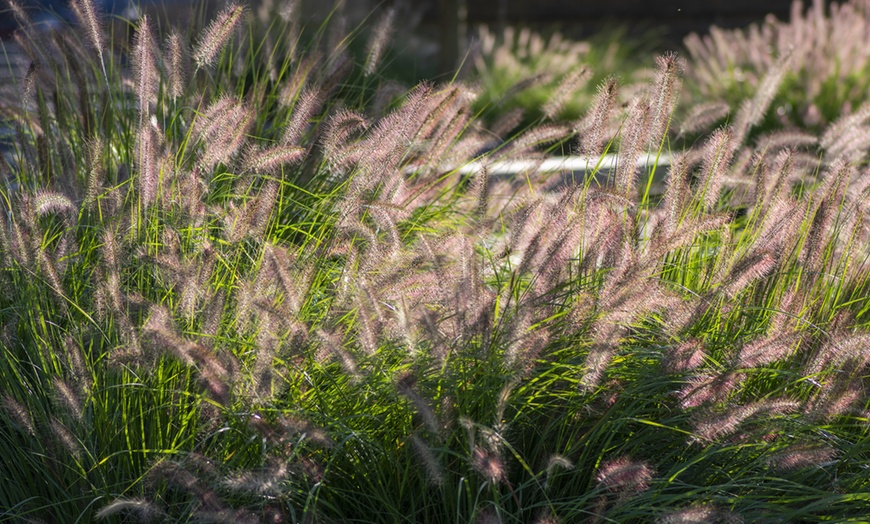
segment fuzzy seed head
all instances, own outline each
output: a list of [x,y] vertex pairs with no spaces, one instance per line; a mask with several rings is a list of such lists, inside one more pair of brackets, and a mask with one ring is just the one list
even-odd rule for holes
[[628,457],[621,457],[603,462],[596,475],[596,481],[607,491],[617,492],[621,496],[630,496],[647,490],[654,475],[654,470],[645,462],[632,460]]
[[750,129],[762,121],[774,97],[792,62],[792,52],[783,54],[768,71],[759,85],[754,97],[744,101],[735,117],[734,130],[734,139],[737,144],[742,143]]
[[554,454],[548,460],[546,469],[547,477],[550,477],[556,474],[557,470],[573,470],[575,466],[570,460],[562,455]]
[[76,209],[75,206],[69,198],[60,193],[52,191],[40,190],[34,197],[33,201],[34,211],[38,217],[51,213],[57,213],[62,215],[68,213],[74,213]]
[[565,76],[552,94],[550,98],[542,107],[542,111],[549,119],[555,119],[561,111],[565,104],[575,92],[583,87],[590,75],[590,71],[585,67],[570,72]]
[[174,99],[181,97],[184,91],[185,71],[184,65],[186,54],[185,46],[178,32],[173,31],[168,37],[166,45],[166,54],[165,58],[168,71],[168,93]]
[[683,119],[683,121],[679,129],[679,134],[682,135],[703,131],[725,118],[730,112],[730,107],[727,103],[718,101],[695,104]]
[[822,445],[795,444],[768,457],[767,462],[772,468],[778,471],[788,471],[810,467],[819,467],[834,460],[837,454],[836,450],[830,447]]
[[585,118],[578,126],[580,133],[580,148],[582,153],[591,159],[597,157],[602,153],[603,147],[611,137],[606,135],[607,125],[619,97],[619,85],[616,79],[611,77],[605,80],[599,87],[590,109]]
[[475,471],[476,471],[488,481],[494,484],[500,483],[506,480],[507,471],[502,458],[497,453],[490,451],[478,446],[473,450],[471,464]]
[[102,159],[103,155],[104,145],[102,141],[98,138],[93,138],[87,142],[87,184],[85,198],[85,203],[89,204],[94,202],[99,194],[104,178],[104,172]]
[[81,444],[73,432],[57,418],[52,417],[50,421],[50,429],[52,434],[59,444],[64,448],[72,455],[77,457],[81,454],[82,450]]
[[77,420],[81,421],[83,415],[82,404],[78,393],[65,382],[59,378],[55,378],[54,383],[54,387],[56,391],[58,399],[58,403],[71,415]]
[[652,109],[649,101],[645,99],[636,101],[629,109],[628,113],[620,139],[619,154],[619,160],[614,177],[615,186],[618,193],[626,198],[634,199],[636,195],[636,178],[638,159],[649,139],[651,130],[650,121],[652,114]]
[[95,515],[98,520],[103,520],[122,513],[130,515],[140,522],[148,522],[165,519],[166,515],[161,508],[143,498],[118,498],[99,510]]
[[729,524],[738,524],[744,521],[739,515],[721,509],[709,504],[696,504],[680,510],[666,514],[659,520],[660,524],[708,524],[712,523]]
[[652,104],[650,145],[654,148],[658,147],[669,127],[671,114],[672,114],[679,94],[680,82],[683,69],[683,65],[677,54],[671,52],[656,58],[657,70],[654,85],[654,90]]
[[672,349],[666,360],[666,364],[669,370],[673,372],[681,372],[696,369],[703,363],[706,356],[704,350],[703,343],[699,340],[693,339],[682,343],[676,347]]
[[2,408],[6,413],[19,427],[23,429],[32,436],[36,436],[35,427],[31,415],[23,405],[7,394],[3,397],[2,404]]
[[735,433],[741,424],[747,420],[759,414],[777,415],[793,412],[798,409],[799,405],[796,401],[777,399],[771,399],[732,407],[720,414],[710,412],[701,418],[695,426],[695,440],[699,442],[710,442]]
[[31,21],[29,16],[27,12],[22,5],[15,0],[6,0],[6,4],[16,20],[19,26],[23,28],[27,28],[31,25]]
[[101,14],[94,0],[72,0],[71,6],[76,17],[79,23],[85,30],[87,39],[89,43],[98,54],[101,61],[103,60],[104,37],[104,33],[102,25]]
[[193,59],[198,69],[203,69],[213,65],[219,54],[239,24],[245,11],[245,7],[239,4],[233,3],[225,8],[207,27],[193,50]]
[[297,145],[305,132],[311,120],[321,108],[323,101],[318,90],[311,88],[306,88],[299,96],[293,109],[293,114],[285,129],[280,142],[285,145]]
[[734,298],[751,284],[765,277],[773,271],[777,265],[776,257],[772,253],[765,251],[749,258],[743,261],[734,267],[726,280],[723,284],[722,292],[729,297]]
[[301,418],[290,416],[284,416],[277,421],[283,432],[303,437],[323,448],[330,448],[334,446],[335,442],[324,428],[319,427],[307,420]]
[[427,475],[427,478],[431,485],[439,486],[444,483],[443,467],[439,462],[437,457],[431,448],[419,437],[415,435],[410,438],[415,452],[422,462]]
[[793,334],[780,335],[755,341],[745,345],[740,350],[737,359],[738,365],[741,367],[750,368],[765,365],[783,359],[793,352],[795,340],[799,338]]
[[253,173],[268,174],[278,174],[283,166],[300,162],[304,157],[306,150],[297,146],[289,145],[279,145],[274,147],[263,149],[258,148],[249,150],[244,161],[244,169]]
[[157,197],[160,178],[160,165],[159,161],[160,143],[160,137],[156,129],[148,122],[143,122],[138,131],[136,156],[138,171],[138,186],[139,194],[143,207],[147,207],[154,203]]
[[22,95],[24,103],[27,104],[30,100],[34,93],[36,86],[38,74],[40,69],[40,64],[36,61],[32,61],[29,66],[24,78],[23,82]]
[[719,128],[710,138],[705,146],[701,180],[699,184],[699,192],[707,210],[712,209],[719,199],[724,177],[728,169],[737,144],[730,129],[726,128]]
[[156,102],[156,97],[159,79],[156,66],[153,47],[154,43],[148,16],[143,14],[134,40],[133,61],[135,76],[135,88],[139,103],[140,119],[146,119],[150,113],[150,105]]
[[365,76],[370,76],[376,71],[379,65],[388,44],[392,31],[396,12],[394,8],[389,8],[378,22],[374,29],[373,34],[369,42],[364,71]]
[[285,488],[283,483],[289,473],[289,469],[285,463],[279,463],[260,471],[255,472],[247,471],[229,478],[222,480],[221,484],[232,492],[270,498],[279,496]]

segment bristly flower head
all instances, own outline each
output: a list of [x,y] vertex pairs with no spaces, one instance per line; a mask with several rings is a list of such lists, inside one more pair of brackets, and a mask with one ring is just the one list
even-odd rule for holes
[[59,404],[66,412],[74,417],[76,421],[81,421],[83,416],[82,402],[77,392],[60,378],[56,377],[54,381],[54,385],[57,395],[57,400]]
[[299,95],[293,108],[292,116],[286,127],[282,136],[281,141],[284,145],[297,145],[299,141],[302,137],[310,121],[321,108],[323,101],[318,90],[313,88],[305,88]]
[[22,95],[25,105],[29,102],[34,92],[40,67],[40,63],[36,61],[32,61],[29,66],[23,82],[22,91]]
[[772,272],[776,268],[777,260],[774,254],[768,251],[762,251],[756,255],[748,257],[744,260],[734,266],[727,278],[723,283],[722,289],[722,293],[732,298],[736,296],[754,282],[762,279]]
[[649,139],[651,128],[650,124],[652,111],[650,103],[647,99],[636,100],[629,109],[620,139],[619,154],[619,159],[614,176],[615,189],[623,196],[632,199],[636,198],[636,174],[638,170],[638,160],[644,151]]
[[503,459],[496,452],[490,451],[478,446],[474,450],[472,456],[472,466],[476,471],[490,482],[494,483],[499,483],[505,481],[507,477],[507,473]]
[[679,130],[679,135],[684,135],[701,131],[718,122],[725,118],[730,112],[730,108],[728,104],[720,101],[701,103],[693,106],[682,120]]
[[138,180],[138,187],[143,206],[147,207],[155,201],[158,194],[160,174],[159,156],[160,148],[160,137],[156,129],[148,122],[144,122],[138,129],[136,159],[139,173]]
[[294,164],[301,161],[305,154],[306,150],[302,148],[291,145],[280,145],[266,149],[254,148],[250,149],[245,156],[244,161],[244,168],[248,171],[263,174],[277,174],[283,165]]
[[203,69],[213,64],[222,49],[239,23],[245,11],[245,7],[236,3],[229,5],[211,22],[198,42],[193,52],[193,58],[198,69]]
[[738,524],[744,521],[739,515],[726,511],[709,504],[700,505],[696,504],[677,511],[666,514],[659,520],[660,524],[709,524],[713,523],[726,524]]
[[720,128],[711,136],[704,149],[704,158],[700,183],[699,193],[702,197],[706,209],[712,209],[718,201],[724,177],[732,158],[737,145],[732,132],[729,128]]
[[694,442],[710,442],[735,433],[744,422],[753,417],[760,414],[765,414],[772,416],[790,413],[799,408],[798,402],[786,399],[770,399],[742,405],[736,405],[722,413],[717,413],[713,411],[709,411],[699,419],[694,428],[695,434],[693,438]]
[[49,425],[52,435],[55,439],[67,452],[76,457],[80,457],[82,450],[81,442],[73,432],[57,418],[51,417]]
[[95,516],[99,520],[104,520],[121,513],[125,513],[136,518],[139,522],[148,522],[166,519],[166,514],[157,506],[151,502],[141,498],[136,498],[130,499],[120,498],[113,501],[98,511]]
[[2,406],[8,417],[12,419],[20,428],[24,430],[32,436],[36,436],[35,426],[31,414],[21,403],[17,402],[14,398],[7,394],[2,398]]
[[741,348],[737,356],[737,362],[739,366],[747,368],[765,365],[782,359],[786,357],[793,351],[795,342],[800,340],[797,334],[793,333],[785,333],[787,334],[760,339],[747,344]]
[[657,148],[668,129],[671,115],[674,109],[679,95],[680,81],[683,69],[683,64],[676,53],[667,53],[656,58],[656,62],[658,69],[655,80],[652,104],[652,115],[651,122],[652,132],[650,138],[651,147]]
[[178,32],[172,32],[169,36],[166,43],[166,53],[165,58],[168,71],[168,93],[173,98],[178,98],[184,93],[184,66],[186,53],[185,46]]
[[762,121],[782,81],[790,67],[793,53],[789,52],[783,54],[769,70],[761,82],[754,97],[744,101],[735,117],[734,130],[734,138],[738,144],[743,142],[751,128]]
[[616,79],[612,77],[607,79],[599,85],[598,90],[587,116],[578,126],[580,133],[580,150],[589,159],[596,157],[601,153],[603,146],[609,139],[606,133],[608,120],[618,100],[619,85]]
[[31,20],[26,10],[16,0],[6,0],[5,2],[19,26],[26,29],[32,24]]
[[630,496],[645,491],[648,487],[654,475],[654,470],[645,462],[632,460],[625,456],[603,462],[596,476],[597,482],[608,491],[616,492],[621,496]]
[[379,65],[390,39],[396,13],[394,8],[390,8],[379,21],[375,27],[371,38],[369,42],[364,71],[365,76],[370,76],[375,72]]
[[584,67],[570,72],[564,77],[549,99],[542,108],[543,113],[550,119],[555,119],[571,96],[579,89],[584,86],[590,75],[589,69]]
[[767,463],[773,468],[778,471],[786,471],[809,467],[819,467],[834,460],[837,454],[836,450],[827,446],[800,444],[789,446],[789,447],[772,455],[768,458]]
[[699,339],[692,339],[684,342],[675,347],[670,348],[665,363],[669,371],[674,372],[681,372],[696,369],[703,363],[706,356],[703,344]]
[[94,0],[72,0],[71,5],[73,11],[81,26],[85,29],[87,38],[90,44],[98,54],[104,70],[105,75],[105,66],[103,62],[104,33],[101,22],[101,15]]
[[158,84],[158,76],[155,63],[153,48],[154,43],[148,16],[143,15],[135,38],[133,58],[135,70],[135,87],[140,106],[140,118],[145,119],[150,112],[149,106],[155,100]]
[[414,449],[423,464],[428,480],[432,485],[439,486],[444,483],[444,479],[443,468],[439,462],[438,458],[430,447],[419,437],[415,435],[410,438]]

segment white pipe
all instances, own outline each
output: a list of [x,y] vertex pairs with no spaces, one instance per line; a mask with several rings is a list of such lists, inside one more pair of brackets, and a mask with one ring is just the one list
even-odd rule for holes
[[[585,157],[574,156],[552,157],[542,160],[510,160],[486,162],[471,162],[458,167],[455,171],[461,174],[473,174],[479,172],[485,165],[490,175],[509,175],[532,170],[537,173],[560,172],[572,171],[583,172],[595,170],[610,170],[616,168],[618,155],[608,154],[602,157],[589,159]],[[660,166],[669,166],[671,161],[671,155],[667,153],[661,153],[656,159],[656,154],[650,153],[637,159],[637,167],[646,167],[656,164]]]

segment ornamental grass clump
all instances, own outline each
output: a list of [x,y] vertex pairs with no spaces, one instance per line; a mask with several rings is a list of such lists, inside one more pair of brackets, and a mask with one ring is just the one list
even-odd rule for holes
[[[2,518],[51,521],[422,522],[838,521],[864,516],[870,446],[865,378],[869,361],[868,181],[857,150],[842,158],[827,147],[811,163],[792,142],[759,149],[751,134],[759,120],[713,130],[684,151],[670,151],[681,72],[673,54],[658,59],[658,74],[624,106],[616,103],[617,81],[604,80],[592,111],[572,126],[541,122],[504,141],[474,113],[474,90],[460,83],[422,83],[383,105],[395,88],[348,46],[326,47],[328,28],[295,32],[281,16],[265,29],[249,10],[234,4],[194,35],[145,17],[130,28],[133,38],[105,39],[96,55],[73,27],[42,34],[25,25],[20,38],[35,64],[0,95],[0,113],[15,135],[3,162],[0,295],[0,465]],[[497,175],[499,160],[542,157],[556,147],[576,148],[591,160],[585,176]],[[666,166],[637,161],[673,153],[663,195],[653,191]],[[619,157],[615,171],[594,170],[605,150]],[[835,123],[817,144],[837,142],[843,127]],[[196,58],[209,37],[209,57]]]
[[[683,41],[689,56],[688,76],[691,94],[697,95],[697,100],[720,117],[725,117],[720,108],[723,103],[733,111],[737,111],[748,97],[757,91],[770,98],[770,113],[757,115],[765,120],[765,128],[790,127],[806,128],[818,132],[842,115],[854,112],[867,101],[869,56],[864,42],[870,29],[870,14],[864,1],[829,2],[793,0],[788,21],[779,20],[771,15],[761,23],[738,29],[711,27],[707,35],[692,34]],[[770,70],[778,70],[783,82],[780,90],[770,89],[766,82]]]
[[542,118],[549,121],[562,122],[574,120],[586,113],[595,95],[595,89],[606,77],[620,75],[628,85],[641,85],[647,76],[645,57],[652,61],[655,56],[636,41],[630,41],[621,29],[604,31],[588,41],[575,41],[557,32],[543,33],[527,28],[506,27],[501,32],[482,26],[476,29],[464,74],[480,91],[474,105],[483,115],[484,119],[494,124],[500,119],[514,120],[517,124],[507,131],[517,130],[521,124],[529,125]]

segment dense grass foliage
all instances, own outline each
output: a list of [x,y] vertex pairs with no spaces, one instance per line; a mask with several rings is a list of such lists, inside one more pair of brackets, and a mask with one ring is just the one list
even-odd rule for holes
[[[558,32],[540,33],[527,28],[518,29],[508,25],[501,33],[482,26],[476,30],[467,59],[462,68],[463,79],[474,84],[479,89],[473,106],[481,112],[481,118],[506,132],[531,125],[542,119],[559,122],[577,121],[588,109],[596,92],[596,87],[610,77],[619,77],[621,84],[640,87],[649,76],[649,67],[655,55],[643,45],[652,38],[628,38],[622,28],[609,28],[588,41],[572,41]],[[626,102],[632,97],[630,88],[619,101]]]
[[[506,140],[477,117],[474,90],[460,83],[422,84],[400,95],[376,74],[386,32],[373,30],[363,53],[352,54],[340,24],[301,29],[289,5],[262,19],[236,3],[185,31],[146,17],[117,35],[87,0],[74,2],[80,26],[38,33],[11,0],[8,5],[24,27],[17,37],[34,64],[0,99],[2,118],[14,128],[13,150],[3,163],[0,292],[0,480],[0,519],[12,521],[321,522],[837,522],[865,519],[870,479],[867,373],[870,360],[869,185],[861,149],[847,146],[848,121],[828,126],[820,140],[750,138],[769,110],[767,90],[751,95],[730,126],[711,130],[689,121],[701,139],[683,151],[670,148],[683,64],[674,54],[658,58],[652,80],[621,104],[618,81],[605,79],[575,127],[539,122]],[[539,157],[557,144],[581,151],[593,166],[606,150],[620,157],[613,172],[493,175],[488,167],[501,160]],[[637,162],[649,152],[672,155],[663,195],[650,190],[667,166]],[[469,176],[458,169],[474,159],[484,167]],[[778,85],[776,68],[765,81]]]
[[767,116],[765,125],[768,129],[798,127],[817,133],[845,114],[866,112],[870,82],[870,55],[864,43],[870,30],[870,11],[866,2],[858,0],[831,2],[793,0],[789,20],[779,20],[771,16],[762,23],[743,29],[723,29],[713,26],[706,35],[691,34],[685,41],[691,64],[689,75],[693,93],[702,104],[722,104],[736,111],[744,100],[758,90],[771,87],[760,83],[771,68],[781,69],[782,84],[769,92],[775,109]]

